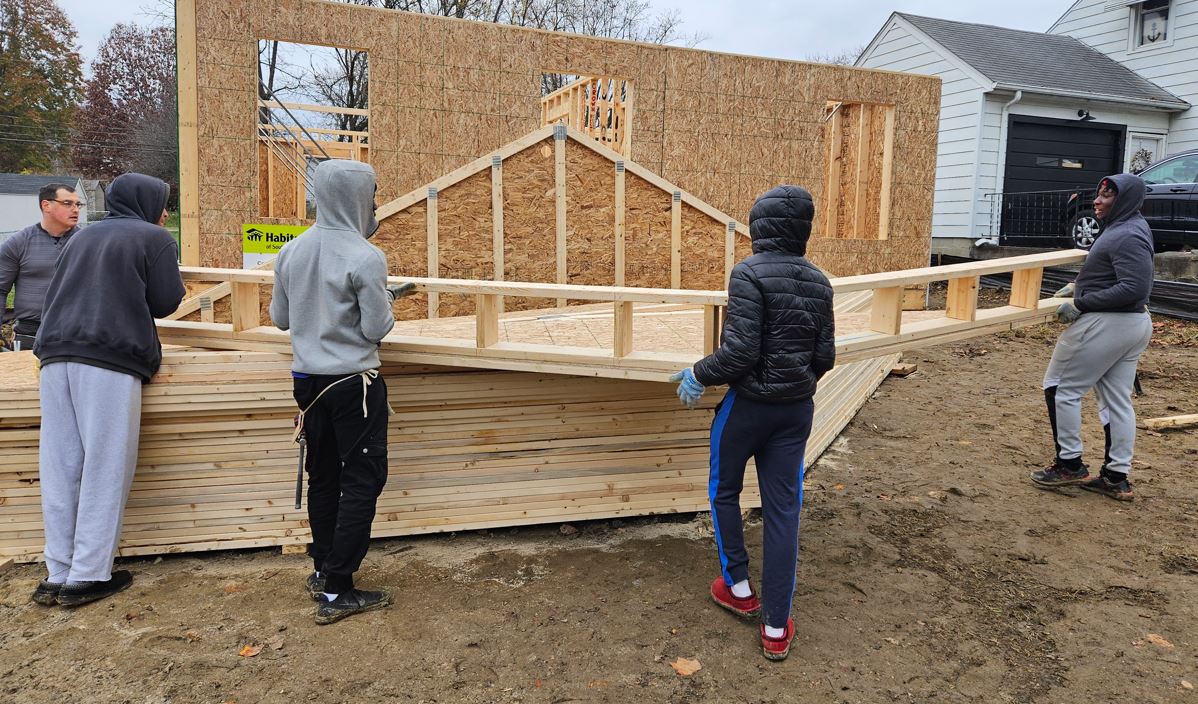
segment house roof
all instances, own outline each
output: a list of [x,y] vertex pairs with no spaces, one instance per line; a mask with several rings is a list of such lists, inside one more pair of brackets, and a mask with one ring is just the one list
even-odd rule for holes
[[1073,37],[932,18],[902,13],[894,13],[1003,89],[1019,89],[1048,94],[1066,94],[1100,100],[1104,99],[1159,106],[1163,108],[1184,109],[1190,107],[1188,103],[1118,62]]
[[6,173],[0,173],[0,193],[7,194],[37,194],[41,187],[54,183],[64,183],[74,187],[81,181],[78,177],[55,175],[33,175]]

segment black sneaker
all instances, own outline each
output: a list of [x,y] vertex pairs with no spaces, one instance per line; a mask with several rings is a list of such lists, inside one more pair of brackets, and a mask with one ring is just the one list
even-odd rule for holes
[[1117,475],[1115,480],[1108,478],[1109,474],[1100,474],[1099,476],[1079,484],[1081,489],[1101,494],[1118,501],[1133,501],[1134,497],[1131,484],[1124,474],[1120,479]]
[[1085,464],[1081,464],[1075,469],[1065,466],[1058,460],[1054,460],[1053,464],[1043,469],[1037,470],[1030,473],[1030,480],[1039,487],[1053,488],[1076,485],[1081,483],[1088,479],[1089,475],[1088,468]]
[[326,581],[323,576],[318,576],[315,571],[307,577],[306,584],[311,596],[314,601],[318,601],[325,600],[323,594]]
[[84,582],[72,585],[64,585],[59,592],[57,603],[63,606],[73,607],[108,597],[129,587],[133,580],[132,574],[125,570],[113,571],[110,580],[99,582]]
[[318,608],[315,621],[319,625],[327,625],[352,615],[380,609],[387,606],[391,603],[391,595],[386,591],[365,591],[357,589],[353,589],[341,594],[331,603],[321,595],[322,602]]
[[63,586],[61,583],[54,583],[44,580],[39,583],[32,596],[32,599],[35,603],[46,606],[53,606],[57,604],[60,591]]

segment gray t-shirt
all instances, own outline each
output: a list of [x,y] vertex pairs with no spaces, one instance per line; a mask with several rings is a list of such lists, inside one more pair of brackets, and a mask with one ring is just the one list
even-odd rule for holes
[[6,301],[9,292],[15,284],[14,307],[14,319],[35,322],[41,319],[44,300],[60,254],[67,241],[79,228],[73,228],[60,237],[51,236],[38,222],[13,234],[0,243],[0,301]]

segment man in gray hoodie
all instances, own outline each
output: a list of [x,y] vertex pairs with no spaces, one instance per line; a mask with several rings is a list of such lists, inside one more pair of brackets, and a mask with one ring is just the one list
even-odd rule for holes
[[[1153,326],[1146,308],[1154,277],[1152,232],[1140,213],[1146,190],[1143,180],[1132,174],[1116,174],[1100,181],[1093,207],[1104,228],[1091,250],[1074,284],[1059,291],[1058,296],[1074,295],[1072,303],[1062,303],[1057,312],[1058,319],[1071,325],[1061,334],[1044,378],[1044,392],[1057,453],[1051,466],[1030,473],[1032,482],[1043,489],[1074,485],[1126,502],[1133,498],[1129,475],[1135,436],[1135,415],[1131,397],[1138,359],[1149,343]],[[1093,387],[1106,433],[1107,453],[1099,476],[1091,479],[1082,458],[1081,421],[1081,399]]]
[[400,288],[387,289],[388,266],[383,252],[367,242],[379,225],[374,216],[375,173],[367,163],[329,159],[314,170],[317,223],[282,248],[275,262],[275,281],[269,315],[278,328],[292,332],[294,396],[300,409],[298,431],[304,433],[307,443],[308,511],[313,540],[309,551],[316,569],[307,582],[312,598],[319,603],[315,622],[326,625],[356,613],[382,608],[390,603],[389,592],[357,590],[352,579],[367,552],[377,499],[387,479],[387,427],[390,411],[384,379],[378,374],[380,342],[395,325],[391,305]]

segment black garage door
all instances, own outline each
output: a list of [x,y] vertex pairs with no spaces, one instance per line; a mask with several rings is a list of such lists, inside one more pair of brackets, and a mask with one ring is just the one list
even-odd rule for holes
[[1121,158],[1125,128],[1119,125],[1045,120],[1012,117],[1007,142],[1002,202],[1002,235],[1005,244],[1036,246],[1059,246],[1052,238],[1062,236],[1066,228],[1071,191],[1090,189],[1103,177],[1121,171]]

